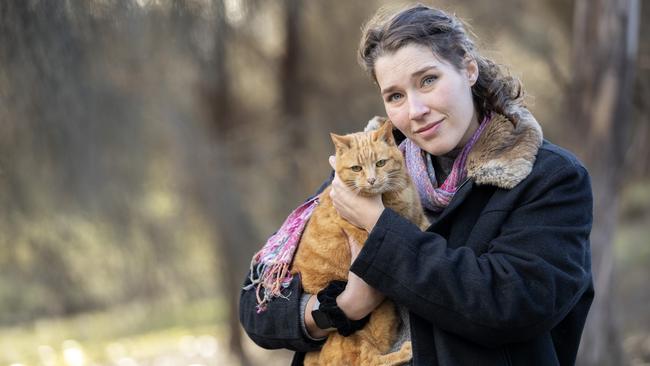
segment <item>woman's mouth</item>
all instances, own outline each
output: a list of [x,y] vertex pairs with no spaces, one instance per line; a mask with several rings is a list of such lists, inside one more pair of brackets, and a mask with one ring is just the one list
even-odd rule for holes
[[415,134],[425,137],[433,135],[438,129],[441,123],[444,119],[434,122],[430,123],[415,131]]

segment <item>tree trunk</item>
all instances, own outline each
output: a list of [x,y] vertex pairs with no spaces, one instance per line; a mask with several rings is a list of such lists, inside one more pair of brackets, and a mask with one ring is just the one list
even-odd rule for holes
[[301,0],[285,0],[285,52],[281,64],[281,77],[280,84],[282,91],[282,108],[290,134],[288,143],[292,150],[302,150],[305,146],[304,125],[300,120],[303,113],[303,102],[300,78],[300,61],[301,47],[299,34],[300,30]]
[[630,142],[631,106],[634,74],[638,42],[639,12],[639,0],[577,0],[575,4],[572,67],[573,80],[570,87],[568,105],[571,109],[568,114],[583,137],[574,141],[585,141],[579,152],[589,169],[592,179],[594,198],[594,223],[591,237],[593,270],[596,294],[587,322],[579,354],[578,365],[617,365],[623,362],[621,342],[613,312],[612,289],[614,273],[613,239],[616,227],[620,186],[625,173],[625,150]]
[[228,324],[230,332],[230,338],[229,342],[231,353],[239,359],[241,366],[247,366],[252,365],[243,348],[241,327],[239,321],[238,301],[245,274],[251,259],[249,247],[253,246],[258,247],[259,241],[255,234],[254,225],[250,216],[242,206],[242,196],[228,173],[232,171],[231,160],[223,146],[216,146],[217,152],[213,154],[215,165],[219,166],[219,170],[211,174],[214,179],[210,179],[214,184],[204,188],[208,191],[209,204],[218,234],[221,258],[214,263],[221,269],[220,273],[227,292],[226,297],[229,310]]
[[279,201],[278,212],[287,213],[291,211],[303,197],[297,195],[296,187],[301,187],[304,180],[299,160],[306,148],[307,126],[304,117],[304,102],[301,73],[301,44],[300,40],[302,4],[301,0],[284,0],[284,13],[285,31],[284,54],[279,61],[280,71],[278,78],[278,85],[281,98],[281,107],[282,115],[280,119],[281,123],[280,128],[286,132],[284,136],[283,164],[284,178],[278,181],[277,192],[286,199]]
[[200,193],[205,213],[214,224],[214,232],[217,239],[215,250],[215,265],[222,269],[216,272],[221,275],[220,281],[225,287],[228,309],[229,347],[232,354],[238,358],[242,366],[247,366],[251,364],[243,348],[241,327],[238,320],[238,300],[245,273],[250,261],[251,248],[256,248],[259,244],[255,235],[254,224],[250,214],[244,210],[242,193],[237,190],[237,185],[234,179],[236,168],[233,163],[232,148],[227,139],[231,130],[240,124],[239,113],[233,105],[234,101],[228,65],[230,41],[230,27],[227,20],[224,0],[214,0],[216,13],[213,57],[203,65],[202,72],[204,83],[202,90],[204,106],[207,113],[207,121],[214,145],[206,154],[210,160],[209,165],[215,168],[205,172],[201,182]]

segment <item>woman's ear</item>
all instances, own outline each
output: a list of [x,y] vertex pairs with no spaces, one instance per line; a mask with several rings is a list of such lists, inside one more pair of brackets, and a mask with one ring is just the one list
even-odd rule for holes
[[473,86],[476,82],[478,80],[479,72],[478,64],[474,58],[466,58],[465,65],[465,69],[468,81],[470,86]]

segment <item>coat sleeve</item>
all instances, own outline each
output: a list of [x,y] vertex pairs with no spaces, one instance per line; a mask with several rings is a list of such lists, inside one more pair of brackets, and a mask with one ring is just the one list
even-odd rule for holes
[[[324,341],[315,340],[306,336],[303,323],[301,319],[301,306],[305,305],[300,301],[303,293],[299,275],[292,279],[289,287],[283,290],[287,298],[277,298],[269,302],[264,312],[257,313],[257,300],[255,289],[241,290],[239,302],[239,312],[240,322],[248,336],[258,345],[263,348],[272,349],[284,348],[300,352],[307,352],[320,349]],[[315,194],[320,194],[330,183],[333,177],[333,172],[329,179],[324,182]],[[242,287],[245,287],[251,283],[249,272]]]
[[493,347],[534,337],[551,329],[562,320],[591,285],[589,236],[592,219],[592,194],[588,175],[582,166],[565,164],[561,169],[545,174],[536,175],[533,189],[524,189],[516,206],[495,214],[505,216],[497,236],[488,243],[488,251],[479,255],[467,247],[449,248],[445,239],[436,233],[420,231],[417,227],[390,209],[385,209],[351,269],[370,285],[437,327],[488,347]]
[[[300,319],[302,290],[299,276],[294,276],[290,286],[284,291],[288,296],[284,298],[277,298],[269,302],[265,312],[257,313],[256,309],[257,303],[255,290],[241,290],[239,309],[240,321],[246,333],[258,346],[268,349],[275,349],[284,348],[300,352],[307,352],[320,349],[324,342],[311,339],[305,335]],[[243,285],[248,285],[251,280],[247,280]]]

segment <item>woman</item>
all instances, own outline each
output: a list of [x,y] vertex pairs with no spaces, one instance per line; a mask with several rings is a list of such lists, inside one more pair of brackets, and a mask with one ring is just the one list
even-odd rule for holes
[[[592,221],[592,199],[589,176],[579,161],[570,153],[542,139],[540,127],[522,103],[520,81],[504,74],[498,66],[478,53],[459,20],[439,10],[417,5],[390,15],[378,15],[365,26],[360,47],[361,62],[378,85],[389,118],[406,139],[401,146],[432,225],[424,232],[383,205],[380,197],[358,197],[335,176],[331,195],[340,216],[369,232],[369,238],[360,249],[352,242],[354,256],[347,285],[336,301],[341,311],[352,321],[366,317],[386,296],[407,309],[414,365],[574,365],[585,318],[594,295],[590,265],[589,235]],[[298,351],[294,364],[301,364],[301,353],[317,349],[329,330],[319,329],[311,315],[313,296],[292,296],[285,301],[271,301],[267,312],[254,314],[255,291],[242,291],[240,316],[244,327],[254,341],[265,348],[288,348]],[[300,295],[299,278],[294,278],[289,290]]]

